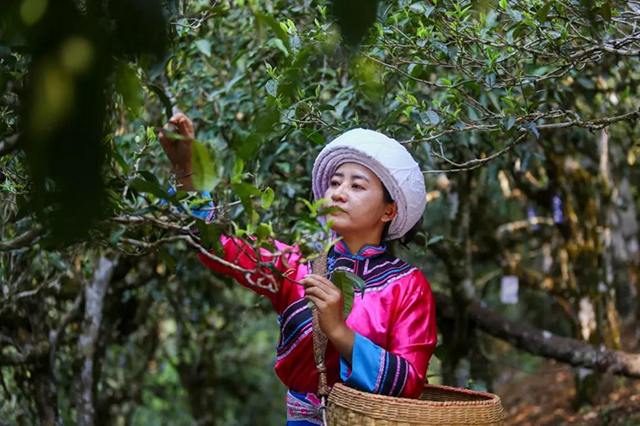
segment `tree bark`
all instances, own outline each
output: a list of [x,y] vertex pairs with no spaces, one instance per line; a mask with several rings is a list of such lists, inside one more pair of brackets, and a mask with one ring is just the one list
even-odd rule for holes
[[48,357],[41,357],[41,362],[38,362],[35,367],[31,370],[34,396],[41,426],[56,426],[58,415],[58,407],[56,387],[54,381],[53,383]]
[[93,426],[95,421],[96,405],[95,396],[94,365],[96,349],[103,312],[104,300],[107,288],[117,263],[101,257],[93,281],[85,287],[85,310],[83,331],[79,339],[78,348],[81,359],[80,375],[77,384],[77,417],[79,426]]
[[[524,326],[504,318],[496,312],[482,307],[475,303],[467,305],[467,313],[470,324],[491,335],[506,341],[516,347],[529,353],[553,359],[576,366],[588,368],[604,372],[636,378],[640,378],[640,355],[633,354],[614,350],[600,349],[580,340],[558,336],[546,331]],[[436,302],[438,318],[448,321],[453,321],[456,317],[454,306],[451,297],[435,291],[434,295]]]

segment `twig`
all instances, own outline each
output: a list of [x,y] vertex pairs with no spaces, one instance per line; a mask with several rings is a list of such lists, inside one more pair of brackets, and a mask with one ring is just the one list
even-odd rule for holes
[[33,228],[19,236],[11,240],[5,241],[0,241],[0,252],[14,250],[26,247],[28,246],[41,235],[43,228],[40,224],[36,224]]
[[[474,170],[500,157],[513,149],[525,140],[529,133],[524,133],[505,148],[498,152],[491,155],[491,156],[481,159],[475,159],[459,164],[455,163],[450,160],[446,160],[457,168],[446,170],[433,170],[423,171],[424,174],[443,173],[450,173]],[[434,154],[434,156],[440,157],[440,154]]]

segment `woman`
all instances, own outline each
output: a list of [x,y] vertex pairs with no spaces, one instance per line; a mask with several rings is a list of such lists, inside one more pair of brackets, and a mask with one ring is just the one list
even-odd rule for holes
[[[341,211],[328,215],[332,222],[332,229],[342,238],[330,251],[328,258],[328,277],[311,274],[308,265],[299,263],[301,255],[294,249],[276,241],[276,248],[289,254],[274,265],[284,276],[276,294],[256,285],[257,277],[247,277],[202,255],[201,261],[214,271],[231,276],[243,285],[268,297],[277,313],[281,331],[277,351],[276,373],[289,389],[287,396],[288,426],[321,424],[318,411],[319,399],[315,394],[318,386],[318,376],[314,359],[309,301],[316,305],[320,327],[328,338],[326,363],[329,386],[340,381],[362,391],[417,399],[423,389],[428,363],[436,344],[435,308],[429,283],[420,271],[389,253],[384,242],[405,236],[421,219],[426,203],[424,180],[418,165],[405,148],[393,139],[369,130],[355,129],[345,133],[326,146],[316,159],[313,170],[313,190],[315,198],[328,200],[328,207],[339,207]],[[184,114],[177,114],[168,122],[184,139],[170,139],[161,133],[160,141],[184,190],[193,190],[190,140],[194,137],[193,124]],[[341,291],[331,282],[331,272],[337,268],[349,270],[362,278],[366,283],[364,298],[356,291],[352,311],[345,321]],[[254,268],[256,253],[239,241],[223,236],[224,259],[243,267]],[[256,255],[272,261],[265,251]]]

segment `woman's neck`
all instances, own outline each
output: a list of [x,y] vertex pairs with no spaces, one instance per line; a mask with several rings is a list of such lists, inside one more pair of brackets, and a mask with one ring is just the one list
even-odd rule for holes
[[345,244],[351,253],[355,255],[359,253],[361,249],[368,246],[372,246],[376,247],[381,245],[381,240],[380,236],[376,237],[372,236],[366,236],[360,237],[356,235],[349,236],[341,236]]

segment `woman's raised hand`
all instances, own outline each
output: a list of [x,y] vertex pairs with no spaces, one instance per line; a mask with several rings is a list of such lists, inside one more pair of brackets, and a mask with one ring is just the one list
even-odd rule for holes
[[192,121],[187,116],[182,113],[177,113],[171,117],[169,121],[158,135],[160,143],[163,149],[170,161],[173,169],[177,176],[177,180],[182,189],[187,190],[194,190],[191,175],[193,171],[192,166],[192,141],[195,135]]
[[[173,115],[167,124],[163,128],[159,135],[160,143],[172,164],[175,169],[180,169],[180,172],[191,172],[191,142],[195,135],[192,121],[187,116],[182,113],[178,113]],[[173,136],[171,134],[179,136],[179,137]]]

